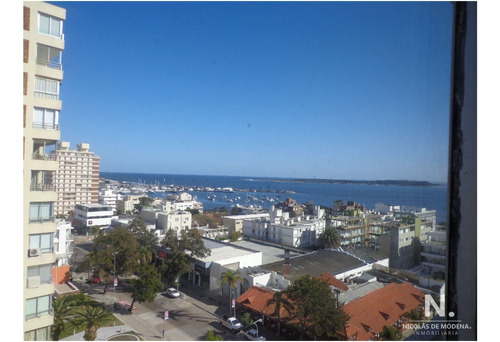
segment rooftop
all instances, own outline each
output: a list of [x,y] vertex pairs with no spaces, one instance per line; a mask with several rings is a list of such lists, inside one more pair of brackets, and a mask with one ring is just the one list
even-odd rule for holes
[[[267,264],[281,261],[282,263],[285,257],[284,253],[284,249],[266,244],[248,240],[242,240],[234,242],[230,244],[262,252],[262,260],[263,264]],[[294,257],[302,254],[290,251],[290,256]]]
[[[333,250],[321,250],[310,254],[300,255],[289,259],[290,266],[291,271],[290,274],[283,274],[286,279],[292,281],[296,278],[307,274],[319,277],[322,273],[327,272],[333,275],[344,272],[348,270],[360,267],[366,264],[354,257],[342,252]],[[262,268],[268,270],[282,273],[284,261],[280,261],[263,265]]]
[[203,262],[216,262],[222,260],[243,256],[260,252],[252,249],[239,246],[236,246],[229,244],[206,238],[202,238],[204,242],[206,248],[211,249],[211,255],[203,258],[197,259]]
[[347,247],[342,247],[343,250],[363,260],[368,263],[372,263],[386,259],[388,259],[388,257],[381,253],[370,248],[364,247],[355,247],[349,246]]

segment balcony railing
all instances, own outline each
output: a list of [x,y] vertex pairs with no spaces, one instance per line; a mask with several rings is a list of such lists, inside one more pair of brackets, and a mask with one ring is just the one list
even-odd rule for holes
[[30,217],[29,220],[30,223],[38,223],[51,222],[55,222],[54,216],[51,216],[47,217]]
[[32,154],[32,159],[39,160],[43,160],[56,161],[56,155],[54,154],[41,154],[37,152]]
[[55,69],[60,70],[62,70],[62,64],[58,63],[59,62],[50,61],[42,59],[36,59],[36,63],[39,65],[44,66]]
[[36,184],[30,186],[30,191],[55,191],[55,185],[51,184]]
[[51,123],[47,123],[33,122],[33,128],[39,129],[52,130],[59,130],[59,125],[57,124]]

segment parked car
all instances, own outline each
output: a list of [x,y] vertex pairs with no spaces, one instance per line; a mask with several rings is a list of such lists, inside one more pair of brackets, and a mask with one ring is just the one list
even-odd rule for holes
[[245,335],[248,340],[255,341],[266,341],[266,338],[262,336],[258,336],[258,331],[254,329],[251,329],[247,331],[246,330]]
[[227,318],[225,315],[219,322],[221,326],[224,326],[229,329],[234,333],[237,333],[242,330],[243,326],[242,325],[235,317],[231,317]]
[[176,298],[180,297],[180,292],[174,288],[168,288],[166,292],[168,296],[173,297],[171,298]]

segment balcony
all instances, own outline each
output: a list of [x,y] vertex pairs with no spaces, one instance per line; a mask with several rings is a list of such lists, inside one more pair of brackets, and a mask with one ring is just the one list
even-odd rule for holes
[[54,154],[42,154],[37,152],[32,154],[32,159],[37,160],[43,160],[52,161],[56,161],[56,155]]
[[49,68],[58,70],[62,70],[62,64],[56,61],[50,61],[45,59],[41,59],[37,58],[36,61],[37,65],[44,66]]
[[33,122],[33,126],[32,127],[36,129],[53,130],[59,131],[59,125],[54,123],[47,123],[37,122]]
[[56,191],[56,188],[54,184],[35,184],[30,186],[30,191]]

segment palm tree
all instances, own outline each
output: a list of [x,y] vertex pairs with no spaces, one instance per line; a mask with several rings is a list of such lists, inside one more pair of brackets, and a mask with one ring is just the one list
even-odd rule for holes
[[72,313],[72,303],[73,301],[72,296],[65,296],[59,297],[54,299],[52,303],[53,308],[54,312],[54,322],[52,328],[52,336],[55,341],[59,340],[59,338],[64,328],[65,323],[69,322],[69,318]]
[[75,311],[76,318],[72,320],[72,324],[76,327],[85,329],[84,339],[87,341],[94,341],[97,335],[97,331],[101,326],[106,324],[114,320],[114,316],[108,311],[99,306],[95,307],[89,306],[84,306]]
[[326,227],[324,231],[320,234],[319,238],[321,245],[325,248],[338,247],[340,244],[340,236],[336,228],[334,227]]
[[221,278],[220,279],[221,283],[221,287],[224,287],[227,283],[229,286],[229,316],[231,316],[232,293],[232,289],[235,288],[237,283],[239,282],[243,282],[243,278],[239,275],[239,272],[230,270],[227,271],[221,274]]
[[278,291],[274,293],[272,298],[268,300],[266,306],[275,305],[273,313],[270,315],[277,317],[277,336],[280,337],[280,331],[281,311],[282,307],[289,315],[294,307],[292,303],[285,297],[286,291]]

